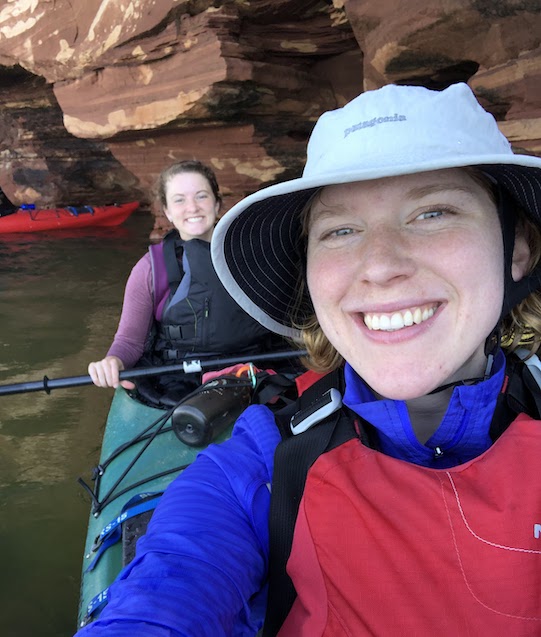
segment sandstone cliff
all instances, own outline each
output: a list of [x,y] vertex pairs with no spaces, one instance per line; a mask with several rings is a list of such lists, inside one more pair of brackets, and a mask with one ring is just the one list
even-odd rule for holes
[[[15,203],[101,203],[139,198],[150,204],[149,189],[161,168],[174,160],[195,157],[214,166],[225,196],[225,209],[246,194],[278,180],[296,176],[302,171],[306,140],[317,116],[325,109],[337,107],[363,90],[392,82],[441,87],[457,81],[467,81],[518,149],[541,154],[541,0],[411,0],[399,3],[386,0],[38,0],[7,0],[0,10],[0,186]],[[156,209],[156,235],[167,225]]]

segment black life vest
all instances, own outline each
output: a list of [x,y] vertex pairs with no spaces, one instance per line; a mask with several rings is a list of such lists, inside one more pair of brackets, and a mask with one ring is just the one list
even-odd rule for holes
[[[282,339],[271,333],[246,313],[231,297],[218,279],[211,260],[209,242],[197,239],[186,241],[181,240],[177,231],[173,230],[165,236],[162,242],[150,247],[154,304],[154,319],[139,366],[152,366],[173,365],[189,358],[200,359],[244,355],[248,361],[251,355],[284,348]],[[161,407],[170,407],[198,387],[201,381],[201,373],[188,374],[182,373],[151,377],[138,380],[137,387],[139,398],[151,405]]]
[[[155,326],[155,335],[152,352],[157,364],[177,363],[188,357],[204,358],[234,354],[255,354],[266,350],[270,341],[270,333],[251,317],[235,302],[222,285],[211,262],[209,242],[198,239],[183,242],[176,231],[167,235],[163,242],[163,259],[169,285],[166,302],[162,305],[161,317]],[[156,262],[160,253],[152,252],[154,280],[157,269],[162,266]],[[160,296],[157,290],[155,296]]]

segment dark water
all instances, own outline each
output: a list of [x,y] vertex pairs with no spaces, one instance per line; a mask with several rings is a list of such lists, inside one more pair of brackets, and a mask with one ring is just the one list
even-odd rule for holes
[[[5,637],[65,637],[73,634],[76,627],[80,572],[90,504],[76,480],[80,475],[88,479],[90,469],[96,462],[112,391],[89,387],[54,390],[49,396],[42,392],[0,397],[0,636]],[[116,328],[126,279],[132,266],[144,252],[151,226],[150,216],[138,213],[121,227],[30,235],[0,236],[0,384],[20,382],[85,374],[88,362],[104,355]]]

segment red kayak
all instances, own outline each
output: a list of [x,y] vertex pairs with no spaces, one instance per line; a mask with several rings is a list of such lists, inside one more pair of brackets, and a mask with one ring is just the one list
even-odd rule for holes
[[130,202],[130,203],[101,206],[84,206],[78,207],[70,206],[63,208],[41,209],[20,209],[9,215],[0,217],[0,234],[13,233],[24,233],[95,226],[117,226],[124,222],[139,206],[139,202]]

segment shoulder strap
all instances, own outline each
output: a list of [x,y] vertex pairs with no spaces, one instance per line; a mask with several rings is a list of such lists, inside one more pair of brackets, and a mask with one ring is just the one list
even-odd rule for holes
[[290,425],[293,417],[303,411],[307,414],[314,413],[318,408],[319,402],[329,390],[336,389],[342,390],[343,380],[341,369],[326,376],[307,389],[293,406],[289,406],[274,415],[283,439],[276,449],[274,461],[274,470],[269,521],[270,546],[269,569],[269,590],[267,610],[263,632],[263,637],[274,637],[283,623],[296,597],[295,589],[286,571],[286,564],[290,553],[296,519],[306,480],[308,470],[318,457],[327,450],[335,447],[356,435],[351,418],[343,410],[339,409],[299,435],[293,436]]
[[343,381],[341,370],[336,370],[328,374],[323,375],[308,371],[295,378],[295,383],[298,394],[297,400],[286,407],[275,413],[275,420],[283,441],[294,435],[291,427],[291,423],[294,418],[297,420],[304,415],[308,415],[318,408],[323,400],[323,396],[332,389],[342,389]]
[[182,249],[177,243],[179,239],[178,231],[173,230],[166,234],[160,243],[149,245],[149,252],[151,263],[152,284],[154,311],[154,317],[157,321],[161,321],[164,306],[170,296],[174,294],[180,283],[184,275],[181,264],[182,256],[182,252],[178,255],[177,248]]
[[178,231],[172,230],[163,238],[163,252],[166,271],[171,295],[174,295],[183,278],[184,274],[181,264],[182,260],[182,244],[179,237]]

